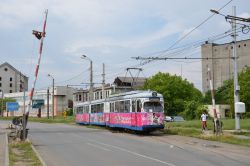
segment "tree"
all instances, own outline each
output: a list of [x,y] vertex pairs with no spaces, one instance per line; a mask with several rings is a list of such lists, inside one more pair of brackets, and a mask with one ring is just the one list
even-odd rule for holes
[[[231,109],[230,113],[232,117],[234,114],[234,83],[233,79],[232,79],[225,81],[222,87],[221,87],[216,90],[215,97],[216,103],[221,104],[229,104],[231,108]],[[246,116],[249,116],[250,118],[250,99],[249,101],[250,95],[250,67],[247,67],[241,71],[239,75],[240,94],[240,101],[245,103],[246,105]],[[204,98],[204,102],[208,104],[212,103],[211,102],[211,97],[210,92],[207,92]],[[209,100],[210,97],[210,102]]]
[[15,102],[15,100],[14,99],[6,98],[1,98],[0,101],[0,115],[3,116],[4,109],[5,111],[6,109],[6,102]]
[[201,100],[202,96],[201,92],[197,89],[195,88],[193,84],[188,82],[186,79],[184,81],[180,76],[172,75],[168,74],[170,73],[162,73],[160,72],[148,79],[144,85],[143,89],[148,89],[156,91],[162,94],[164,98],[164,100],[165,114],[172,115],[176,115],[185,110],[185,102],[188,101],[197,101],[199,102]]

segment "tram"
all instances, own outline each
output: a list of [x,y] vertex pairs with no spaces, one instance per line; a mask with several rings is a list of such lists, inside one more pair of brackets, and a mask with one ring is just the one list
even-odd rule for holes
[[164,128],[164,103],[162,95],[154,91],[132,91],[118,94],[114,94],[105,99],[86,102],[80,103],[74,106],[74,110],[76,117],[76,124],[91,124],[103,126],[107,126],[113,128],[124,128],[132,130],[141,131],[151,131]]

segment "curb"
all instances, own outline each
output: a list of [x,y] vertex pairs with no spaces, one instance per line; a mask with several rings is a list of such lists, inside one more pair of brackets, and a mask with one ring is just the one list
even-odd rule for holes
[[5,153],[5,166],[9,166],[9,154],[8,141],[8,135],[6,132],[5,136],[6,134],[6,140]]
[[43,166],[47,166],[47,165],[38,152],[33,145],[31,141],[27,138],[27,139],[31,144],[32,149],[36,154],[36,155],[40,161]]

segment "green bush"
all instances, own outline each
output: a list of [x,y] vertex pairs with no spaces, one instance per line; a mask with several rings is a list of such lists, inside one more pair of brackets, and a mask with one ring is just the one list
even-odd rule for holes
[[73,109],[72,108],[68,108],[65,110],[67,114],[65,115],[69,116],[72,116],[73,114]]

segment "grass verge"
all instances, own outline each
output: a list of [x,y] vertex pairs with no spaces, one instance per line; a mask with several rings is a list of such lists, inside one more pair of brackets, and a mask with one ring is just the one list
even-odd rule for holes
[[32,150],[31,143],[27,142],[13,142],[9,144],[9,162],[10,166],[20,165],[31,166],[42,166],[41,162],[40,161],[37,157],[34,151]]
[[[191,120],[193,121],[177,122],[172,122],[166,123],[164,131],[165,134],[172,134],[186,136],[198,138],[208,140],[221,142],[239,145],[246,146],[250,147],[250,138],[238,137],[238,135],[242,135],[248,137],[250,137],[250,132],[228,132],[224,131],[222,135],[217,136],[213,134],[213,124],[212,120],[208,121],[207,123],[207,127],[211,134],[203,134],[201,131],[201,122],[198,120]],[[234,123],[235,123],[234,119],[224,119],[222,120],[223,124],[223,130],[234,130]],[[250,129],[250,126],[249,119],[241,119],[241,129],[248,130]]]
[[[68,117],[64,119],[64,117],[62,116],[56,116],[56,118],[55,116],[53,120],[51,116],[49,119],[46,117],[39,118],[37,117],[29,117],[29,121],[32,122],[48,123],[63,123],[68,124],[75,123],[75,117],[73,116],[68,116]],[[13,121],[11,120],[15,117],[0,117],[0,120],[8,120]]]

